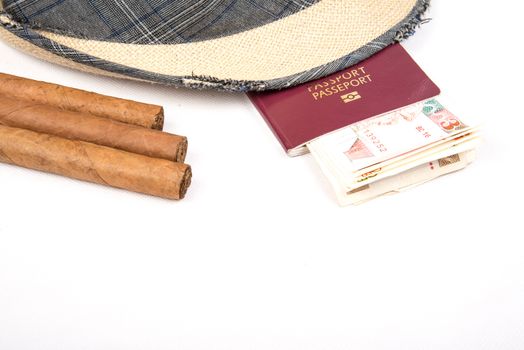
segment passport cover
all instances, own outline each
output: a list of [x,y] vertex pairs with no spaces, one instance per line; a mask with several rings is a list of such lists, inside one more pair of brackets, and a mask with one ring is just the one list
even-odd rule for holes
[[354,66],[321,79],[284,90],[248,94],[249,98],[264,118],[290,157],[308,153],[305,144],[321,136],[359,121],[395,110],[439,95],[440,90],[423,71],[400,44],[394,44]]

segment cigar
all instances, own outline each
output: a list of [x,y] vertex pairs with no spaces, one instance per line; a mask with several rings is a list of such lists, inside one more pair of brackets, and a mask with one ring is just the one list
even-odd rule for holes
[[149,157],[110,148],[82,141],[74,141],[50,135],[23,129],[0,126],[0,162],[16,165],[23,167],[61,175],[76,179],[110,186],[169,199],[182,199],[190,185],[192,173],[189,165]]
[[19,77],[7,74],[0,73],[0,93],[17,99],[30,101],[36,103],[51,105],[61,109],[79,112],[89,113],[97,116],[115,120],[126,123],[153,129],[162,130],[164,122],[164,114],[163,107],[94,93],[50,83],[43,82]]
[[187,138],[185,137],[120,122],[84,113],[79,113],[29,101],[19,100],[0,94],[0,125],[26,129],[41,133],[53,135],[68,139],[89,142],[151,157],[165,159],[177,162],[184,162],[187,149]]

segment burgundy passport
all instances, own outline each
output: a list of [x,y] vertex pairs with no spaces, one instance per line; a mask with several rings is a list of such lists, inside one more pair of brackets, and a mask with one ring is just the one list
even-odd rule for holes
[[354,66],[321,79],[284,90],[248,94],[249,98],[263,116],[290,157],[307,153],[306,143],[328,133],[365,119],[398,109],[439,95],[440,90],[421,69],[400,44],[395,44]]

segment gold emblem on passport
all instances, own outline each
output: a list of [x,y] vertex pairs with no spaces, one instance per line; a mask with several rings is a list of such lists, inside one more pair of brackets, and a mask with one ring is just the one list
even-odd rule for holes
[[344,103],[349,103],[358,100],[362,98],[358,91],[355,91],[348,94],[342,95],[341,98],[342,99]]

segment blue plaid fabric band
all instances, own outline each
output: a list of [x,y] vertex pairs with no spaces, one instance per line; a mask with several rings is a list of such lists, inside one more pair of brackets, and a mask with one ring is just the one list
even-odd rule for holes
[[124,0],[3,0],[3,9],[0,13],[0,25],[16,36],[46,51],[80,64],[134,78],[164,84],[194,88],[210,88],[232,91],[258,91],[284,88],[322,77],[357,63],[393,43],[413,34],[415,28],[423,21],[422,17],[429,5],[430,0],[419,0],[405,20],[382,35],[358,50],[313,69],[293,75],[265,81],[235,80],[205,76],[179,76],[165,75],[129,67],[95,57],[62,45],[39,34],[40,29],[74,37],[111,42],[154,45],[191,43],[218,38],[246,31],[287,17],[314,5],[320,0]]
[[312,5],[320,0],[202,0],[198,1],[162,0],[66,0],[4,0],[4,10],[12,15],[14,20],[22,24],[63,33],[74,36],[99,40],[141,44],[177,44],[212,39],[233,34],[255,28],[291,15]]

